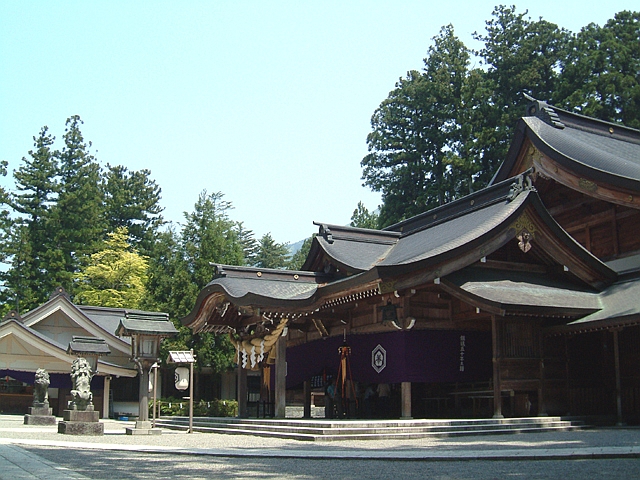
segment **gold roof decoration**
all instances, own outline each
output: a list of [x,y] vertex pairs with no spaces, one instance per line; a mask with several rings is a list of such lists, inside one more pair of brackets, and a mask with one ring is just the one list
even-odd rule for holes
[[251,370],[259,370],[261,363],[266,359],[266,363],[273,364],[275,360],[276,350],[273,348],[279,338],[282,334],[289,320],[288,318],[282,318],[278,324],[273,329],[259,328],[249,337],[237,339],[230,335],[231,342],[235,346],[237,354],[236,362],[244,368]]

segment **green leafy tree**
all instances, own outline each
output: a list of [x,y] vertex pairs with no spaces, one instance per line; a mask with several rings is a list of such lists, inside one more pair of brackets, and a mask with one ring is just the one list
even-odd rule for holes
[[158,228],[164,223],[161,213],[164,209],[160,206],[161,194],[161,188],[150,178],[151,172],[146,169],[130,172],[125,166],[113,166],[107,165],[107,170],[104,176],[103,189],[105,214],[108,224],[107,229],[112,232],[121,227],[127,228],[132,244],[143,252],[148,253],[154,241]]
[[155,310],[168,313],[171,319],[178,319],[186,309],[182,304],[182,293],[187,287],[189,280],[184,264],[184,260],[180,246],[180,236],[170,224],[167,229],[158,233],[156,241],[153,245],[149,254],[149,266],[147,274],[146,296],[143,302],[143,310]]
[[362,202],[358,202],[358,204],[352,215],[350,224],[352,227],[374,229],[378,229],[378,215],[374,212],[370,212]]
[[180,333],[176,337],[165,340],[162,346],[163,352],[173,349],[186,350],[193,348],[198,357],[197,368],[209,367],[215,372],[223,371],[233,364],[234,349],[226,335],[214,335],[210,333],[193,334],[188,328],[182,326],[178,321],[192,311],[199,291],[214,277],[214,263],[243,265],[245,260],[243,245],[238,234],[239,226],[228,216],[233,204],[223,199],[223,194],[219,192],[211,194],[203,190],[194,206],[193,212],[184,214],[185,221],[179,234],[170,229],[160,234],[151,252],[148,287],[149,293],[144,303],[145,308],[156,309],[167,312],[174,321]]
[[[214,277],[214,263],[219,263],[233,265],[242,265],[244,261],[244,254],[243,247],[238,236],[237,224],[229,216],[229,211],[233,208],[231,203],[223,199],[224,195],[220,192],[209,194],[203,190],[194,206],[194,211],[190,214],[185,213],[185,222],[182,229],[181,239],[187,270],[194,286],[190,305],[195,304],[195,299],[200,290]],[[191,308],[183,314],[187,315]]]
[[148,265],[147,259],[136,251],[128,242],[129,234],[126,227],[118,227],[115,232],[109,233],[101,248],[96,252],[88,256],[86,263],[74,277],[76,288],[75,302],[80,304],[120,308],[139,309],[145,296],[145,288]]
[[559,89],[551,98],[554,104],[576,110],[584,115],[593,116],[609,122],[619,122],[633,128],[640,128],[640,12],[623,11],[618,13],[602,27],[592,23],[588,25],[572,38],[563,70]]
[[282,269],[286,268],[289,262],[289,258],[290,253],[288,244],[277,243],[272,237],[270,233],[265,233],[258,243],[258,250],[255,259],[254,266],[261,268],[271,268]]

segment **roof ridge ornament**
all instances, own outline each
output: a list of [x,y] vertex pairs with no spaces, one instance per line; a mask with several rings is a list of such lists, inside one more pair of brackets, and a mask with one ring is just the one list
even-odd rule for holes
[[50,300],[58,296],[64,296],[67,300],[71,301],[70,295],[68,293],[63,286],[59,286],[54,289],[49,298]]
[[536,191],[536,190],[532,183],[531,176],[533,169],[530,169],[515,177],[514,178],[514,182],[511,184],[509,193],[507,197],[509,201],[514,200],[518,195],[524,191]]
[[320,224],[319,234],[324,237],[326,241],[331,245],[334,241],[331,230],[327,224],[322,224],[321,226]]
[[531,96],[524,93],[525,98],[531,102],[527,107],[527,116],[534,116],[540,119],[546,123],[556,128],[561,129],[565,129],[565,124],[560,121],[560,117],[552,107],[544,101],[538,100]]

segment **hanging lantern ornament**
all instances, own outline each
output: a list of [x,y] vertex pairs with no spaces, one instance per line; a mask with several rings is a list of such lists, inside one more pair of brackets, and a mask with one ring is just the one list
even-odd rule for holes
[[186,390],[189,386],[189,378],[190,372],[189,368],[185,367],[177,367],[175,370],[175,388],[182,391]]
[[392,304],[389,300],[386,305],[380,308],[382,320],[382,324],[386,326],[386,325],[393,324],[397,322],[397,313],[396,309],[397,309],[396,305]]

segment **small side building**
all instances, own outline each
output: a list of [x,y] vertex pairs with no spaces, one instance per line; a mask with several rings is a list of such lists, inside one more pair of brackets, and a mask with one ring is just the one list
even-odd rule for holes
[[[63,288],[57,288],[48,301],[31,311],[21,314],[10,312],[0,324],[0,411],[7,413],[25,413],[33,401],[32,388],[36,369],[43,368],[50,374],[49,401],[55,415],[61,415],[70,399],[71,381],[70,377],[71,365],[76,357],[67,353],[72,337],[91,337],[103,339],[108,347],[111,354],[98,358],[98,373],[93,378],[91,386],[94,406],[102,418],[121,412],[137,415],[139,383],[137,367],[130,360],[131,352],[130,339],[116,336],[115,331],[126,312],[124,309],[75,305]],[[147,315],[158,315],[165,319],[167,315],[150,312],[138,312]]]

